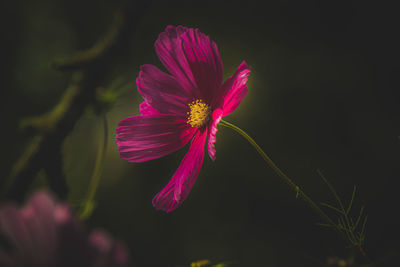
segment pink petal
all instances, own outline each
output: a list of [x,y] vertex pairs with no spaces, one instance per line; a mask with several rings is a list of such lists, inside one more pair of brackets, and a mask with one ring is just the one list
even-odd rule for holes
[[186,114],[188,110],[188,103],[190,103],[192,99],[192,95],[187,93],[173,77],[161,71],[156,67],[149,64],[141,65],[141,70],[136,81],[138,90],[142,95],[148,104],[163,114],[180,114],[186,117]]
[[29,231],[26,226],[23,218],[21,214],[17,208],[14,204],[8,204],[0,209],[0,227],[1,231],[7,238],[16,249],[20,255],[23,255],[24,259],[22,260],[31,260],[35,259],[33,252],[35,247],[34,246],[32,238]]
[[160,60],[166,68],[176,79],[185,90],[189,93],[195,91],[197,87],[195,81],[188,63],[183,51],[182,46],[182,40],[181,35],[188,30],[186,27],[179,26],[177,27],[171,26],[167,26],[164,32],[160,33],[158,38],[155,44],[155,49],[158,56]]
[[247,93],[248,90],[246,84],[250,71],[250,67],[243,61],[239,66],[235,73],[229,78],[225,81],[222,87],[226,95],[222,98],[223,100],[222,106],[223,108],[223,116],[226,116],[233,112],[239,105]]
[[170,212],[177,208],[187,197],[199,174],[204,157],[204,150],[207,134],[207,129],[203,130],[204,131],[199,130],[193,139],[188,152],[185,156],[169,183],[153,198],[153,205],[156,209],[160,209],[166,212]]
[[127,251],[124,245],[112,239],[112,238],[107,232],[97,229],[90,233],[88,240],[89,245],[93,248],[95,253],[93,263],[92,261],[92,266],[98,267],[99,266],[110,266],[116,267],[123,266],[127,266],[129,261],[129,256]]
[[196,98],[202,98],[205,102],[210,103],[213,101],[213,97],[220,94],[216,93],[221,87],[223,75],[222,61],[216,44],[206,35],[200,32],[196,29],[187,28],[180,26],[167,26],[166,30],[160,34],[155,44],[156,52],[162,62],[167,69],[176,79],[176,80],[185,90]]
[[210,157],[213,161],[215,160],[215,156],[216,150],[214,144],[216,141],[216,134],[218,130],[217,127],[218,123],[221,121],[223,113],[223,110],[221,109],[216,109],[212,114],[212,121],[211,125],[209,129],[208,140],[208,152]]
[[64,204],[57,204],[54,211],[54,219],[57,226],[65,225],[69,223],[74,222],[74,217],[68,205]]
[[185,145],[192,137],[197,129],[187,124],[186,120],[173,115],[140,115],[138,116],[130,117],[120,121],[117,131],[116,142],[119,149],[121,158],[122,158],[130,162],[142,162],[162,157],[176,151]]
[[223,72],[222,61],[216,44],[206,35],[202,33],[197,29],[189,29],[180,37],[183,39],[183,49],[194,78],[203,98],[206,102],[211,103],[215,95],[218,95],[218,91],[221,87],[223,76]]
[[91,232],[89,236],[89,244],[95,248],[101,253],[107,253],[111,250],[112,246],[112,244],[111,237],[105,232],[101,230],[96,229]]
[[56,241],[57,243],[56,232],[56,227],[55,222],[54,213],[56,206],[55,202],[52,195],[45,191],[40,191],[31,197],[28,203],[28,208],[32,210],[32,215],[25,218],[27,228],[29,229],[33,240],[35,244],[35,251],[37,251],[36,255],[40,262],[45,262],[50,263],[54,258],[54,251],[57,250]]
[[141,113],[143,115],[156,115],[160,114],[159,112],[152,107],[145,101],[143,102],[139,105],[140,114]]

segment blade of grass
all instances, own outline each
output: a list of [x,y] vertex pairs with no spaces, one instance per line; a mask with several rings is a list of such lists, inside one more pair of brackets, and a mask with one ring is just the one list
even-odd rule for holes
[[361,234],[362,239],[364,239],[365,235],[365,227],[367,222],[368,216],[368,215],[366,216],[365,217],[361,230],[360,234]]
[[330,183],[318,168],[317,172],[319,175],[327,185],[330,190],[334,196],[338,203],[341,209],[345,212],[345,210],[342,202],[337,193],[333,187]]
[[357,227],[360,221],[364,210],[364,206],[362,206],[360,210],[360,212],[355,224],[353,227],[353,229],[354,231]]
[[328,224],[324,223],[315,223],[316,225],[326,227],[337,227],[337,225]]
[[356,186],[354,186],[352,195],[351,200],[348,207],[346,211],[346,214],[350,214],[349,213],[352,207],[354,199],[355,199],[356,190]]
[[324,206],[333,210],[339,213],[344,215],[343,211],[342,211],[335,207],[326,203],[322,202],[320,202],[320,205]]

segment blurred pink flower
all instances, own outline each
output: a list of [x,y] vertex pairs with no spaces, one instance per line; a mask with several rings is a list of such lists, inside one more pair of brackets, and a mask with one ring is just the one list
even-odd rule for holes
[[214,161],[216,151],[214,145],[216,141],[217,125],[223,117],[233,112],[241,102],[248,90],[246,84],[250,69],[246,63],[242,62],[234,74],[224,82],[222,62],[217,46],[208,36],[193,28],[167,26],[166,30],[160,34],[155,44],[156,53],[163,64],[170,74],[166,74],[153,65],[143,65],[136,81],[138,90],[145,100],[140,105],[141,115],[130,117],[120,121],[116,138],[121,158],[131,162],[142,162],[162,157],[171,153],[181,148],[191,140],[191,144],[187,153],[169,183],[153,198],[153,207],[169,212],[178,207],[187,197],[199,173],[204,157],[204,147],[208,136],[208,154]]
[[104,232],[99,230],[87,234],[72,214],[69,208],[66,204],[57,204],[50,193],[42,191],[37,193],[31,197],[25,207],[19,208],[13,204],[7,204],[0,208],[0,232],[6,237],[11,249],[5,250],[0,249],[0,266],[9,267],[21,267],[25,266],[40,267],[68,267],[72,266],[83,267],[118,267],[127,266],[128,259],[128,255],[123,245],[112,240],[110,236]]

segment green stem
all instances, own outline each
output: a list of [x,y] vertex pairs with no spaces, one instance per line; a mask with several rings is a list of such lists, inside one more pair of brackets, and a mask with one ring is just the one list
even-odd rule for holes
[[299,186],[294,183],[292,179],[291,179],[280,169],[277,166],[265,152],[261,148],[248,134],[238,127],[228,122],[221,120],[220,125],[230,128],[234,130],[246,139],[257,151],[265,161],[278,175],[280,177],[296,192],[296,195],[301,197],[314,211],[318,213],[323,220],[328,224],[334,226],[336,225],[320,208],[312,199],[301,190]]
[[104,113],[102,116],[103,122],[104,135],[104,139],[101,144],[98,152],[93,173],[90,182],[87,194],[82,206],[79,217],[82,219],[88,218],[91,214],[94,208],[94,198],[99,185],[102,172],[107,145],[108,137],[108,125],[106,117]]

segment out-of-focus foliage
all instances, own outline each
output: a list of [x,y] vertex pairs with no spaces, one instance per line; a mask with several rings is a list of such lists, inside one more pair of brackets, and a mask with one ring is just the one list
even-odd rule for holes
[[[100,186],[95,199],[96,207],[87,223],[88,227],[102,227],[127,244],[135,266],[173,266],[205,258],[214,264],[232,259],[240,266],[338,266],[341,259],[351,259],[351,253],[343,247],[343,241],[330,231],[314,225],[320,220],[267,168],[248,144],[228,129],[218,129],[217,161],[213,164],[207,159],[191,194],[181,208],[168,216],[153,210],[151,199],[168,180],[186,151],[177,152],[165,158],[141,164],[130,164],[120,159],[113,138],[118,121],[138,113],[137,107],[141,100],[133,85],[141,65],[147,63],[163,68],[155,55],[153,44],[159,33],[169,24],[197,27],[211,36],[218,44],[224,64],[224,72],[230,76],[243,58],[252,68],[248,95],[229,120],[247,131],[274,160],[287,173],[315,199],[328,203],[334,203],[329,190],[314,172],[319,168],[324,172],[341,196],[350,196],[345,203],[349,203],[353,184],[357,185],[359,194],[353,206],[366,205],[369,216],[365,245],[367,254],[383,266],[396,266],[400,234],[398,226],[400,222],[396,215],[400,152],[399,133],[399,80],[395,69],[398,64],[397,26],[399,17],[393,5],[366,1],[277,1],[254,1],[200,1],[127,1],[136,13],[126,19],[134,21],[112,58],[97,67],[108,70],[102,75],[93,75],[101,106],[91,105],[85,111],[63,143],[62,164],[69,188],[69,200],[78,205],[85,197],[102,139],[102,120],[98,111],[106,107],[108,124],[108,140]],[[2,186],[13,165],[32,138],[32,132],[22,132],[19,128],[20,119],[46,113],[58,103],[71,78],[71,73],[53,70],[53,59],[92,47],[111,25],[115,12],[124,1],[37,0],[21,3],[17,1],[3,1],[0,28],[2,35],[2,82],[0,111],[2,115],[0,180]],[[128,83],[131,91],[117,98],[107,90],[115,86],[121,88]],[[46,181],[46,172],[40,172],[40,180]],[[55,165],[56,157],[47,164]],[[37,179],[34,188],[42,183]]]

